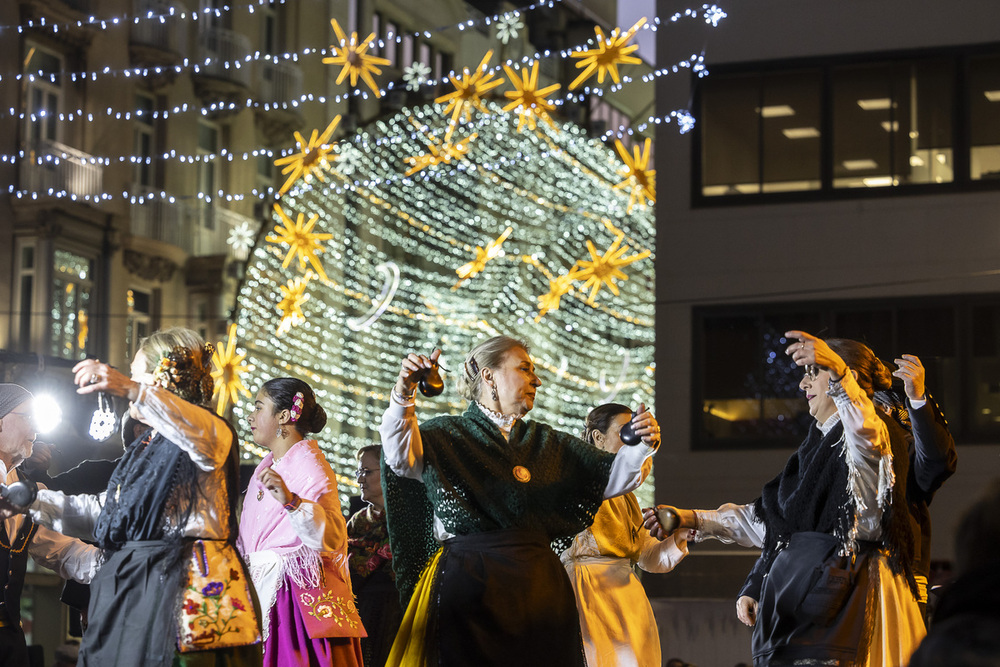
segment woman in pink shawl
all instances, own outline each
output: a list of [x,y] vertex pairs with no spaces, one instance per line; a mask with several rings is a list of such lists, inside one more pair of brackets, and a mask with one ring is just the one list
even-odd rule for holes
[[304,437],[323,428],[328,418],[307,383],[293,378],[278,378],[267,381],[259,391],[249,421],[255,443],[270,450],[255,470],[244,501],[238,546],[246,560],[261,603],[265,666],[323,665],[362,666],[360,638],[366,635],[355,606],[348,572],[346,523],[341,511],[335,475],[315,441]]

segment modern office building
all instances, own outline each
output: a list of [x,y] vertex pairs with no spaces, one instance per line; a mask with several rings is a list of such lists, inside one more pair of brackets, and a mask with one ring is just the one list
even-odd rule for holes
[[[657,457],[658,502],[713,509],[724,502],[751,503],[800,442],[811,420],[797,386],[802,374],[784,356],[786,330],[864,340],[888,363],[903,353],[917,354],[926,366],[928,389],[944,409],[959,447],[959,471],[939,492],[932,506],[934,559],[950,560],[955,526],[962,509],[1000,473],[1000,38],[1000,6],[990,0],[851,2],[766,0],[722,5],[728,16],[716,29],[658,31],[658,45],[706,55],[707,78],[660,76],[657,86],[658,110],[690,107],[698,122],[693,132],[681,135],[669,124],[658,129],[657,402],[665,442]],[[693,556],[669,576],[646,581],[652,592],[700,599],[658,607],[665,657],[675,654],[700,666],[748,661],[748,635],[733,613],[739,588],[756,555],[709,541],[692,549]],[[659,16],[684,10],[685,3],[660,0]]]

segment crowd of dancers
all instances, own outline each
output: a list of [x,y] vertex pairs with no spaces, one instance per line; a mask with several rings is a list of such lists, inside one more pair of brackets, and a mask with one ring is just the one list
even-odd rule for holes
[[[663,506],[642,511],[632,492],[643,483],[660,440],[660,428],[650,410],[611,403],[594,408],[581,426],[582,437],[526,418],[541,387],[527,342],[504,336],[491,337],[468,352],[458,376],[466,412],[417,421],[415,394],[420,379],[437,368],[438,351],[404,357],[379,428],[382,443],[359,448],[357,479],[365,507],[345,522],[335,476],[314,438],[328,420],[310,385],[297,378],[272,378],[259,388],[248,422],[255,443],[268,451],[252,475],[239,511],[238,445],[233,427],[206,407],[212,398],[211,349],[191,330],[175,328],[154,333],[140,345],[128,376],[97,360],[81,361],[74,369],[79,394],[103,392],[126,398],[131,408],[123,424],[124,455],[115,463],[105,490],[89,494],[42,488],[29,507],[2,501],[0,557],[7,579],[0,605],[0,666],[28,664],[18,604],[28,554],[66,578],[90,585],[78,664],[94,667],[196,665],[470,666],[498,665],[659,667],[662,663],[656,619],[632,567],[668,573],[687,556],[689,544],[711,538],[760,549],[761,554],[738,596],[735,613],[752,629],[752,654],[756,665],[906,666],[924,638],[930,541],[929,502],[956,465],[955,446],[943,417],[926,392],[920,359],[907,355],[895,360],[903,391],[893,391],[890,371],[864,344],[788,331],[788,355],[804,372],[800,385],[815,421],[796,452],[755,501],[699,511]],[[17,466],[31,455],[34,427],[30,393],[19,385],[0,384],[0,471],[9,486],[23,479]]]

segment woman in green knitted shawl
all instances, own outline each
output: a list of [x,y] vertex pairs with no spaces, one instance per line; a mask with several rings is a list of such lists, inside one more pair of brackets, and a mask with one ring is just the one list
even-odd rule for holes
[[383,476],[390,546],[406,613],[387,665],[425,666],[516,665],[583,667],[584,663],[574,596],[563,567],[549,545],[556,538],[573,535],[590,525],[603,500],[630,492],[640,484],[642,466],[659,445],[659,428],[653,415],[642,407],[632,423],[643,442],[612,454],[598,450],[577,437],[523,418],[532,409],[539,382],[525,342],[499,335],[476,346],[465,359],[460,390],[470,402],[465,414],[442,416],[417,424],[413,398],[419,376],[436,365],[439,349],[429,356],[410,354],[404,360],[380,428],[384,452]]

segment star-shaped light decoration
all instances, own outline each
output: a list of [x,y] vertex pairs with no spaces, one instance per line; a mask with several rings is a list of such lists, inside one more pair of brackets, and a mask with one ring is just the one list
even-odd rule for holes
[[476,109],[484,113],[487,111],[482,100],[483,95],[503,83],[502,79],[493,79],[494,74],[486,69],[493,53],[491,49],[485,55],[479,65],[474,72],[470,72],[468,68],[464,68],[462,76],[458,79],[453,75],[448,75],[456,90],[435,99],[435,103],[449,102],[443,112],[447,115],[451,111],[451,116],[445,140],[449,141],[453,131],[462,115],[467,121],[471,119],[472,109]]
[[554,128],[555,126],[549,114],[555,111],[555,106],[545,98],[560,88],[560,84],[554,84],[538,90],[538,64],[536,60],[530,69],[522,68],[519,74],[505,64],[504,69],[511,83],[516,89],[512,91],[505,91],[504,95],[512,101],[502,108],[506,111],[515,110],[519,115],[517,129],[520,132],[525,123],[531,131],[536,128],[536,119],[541,119]]
[[510,12],[502,16],[496,21],[497,31],[497,37],[505,46],[511,39],[516,39],[519,33],[524,27],[517,12]]
[[266,241],[277,244],[282,243],[289,245],[289,249],[282,263],[282,268],[286,268],[293,257],[298,256],[301,268],[305,269],[308,262],[324,281],[328,279],[316,254],[323,252],[321,241],[332,239],[332,234],[326,233],[313,233],[312,231],[319,218],[318,214],[312,215],[306,223],[303,213],[299,213],[294,223],[277,203],[273,207],[283,222],[283,226],[275,225],[274,233],[267,236]]
[[231,229],[227,238],[227,243],[232,249],[233,256],[240,261],[244,260],[248,257],[249,251],[253,244],[256,237],[256,232],[246,220]]
[[423,62],[416,61],[404,69],[403,79],[406,84],[406,89],[410,91],[418,91],[420,87],[427,81],[432,69]]
[[323,63],[344,66],[335,81],[338,85],[350,74],[350,85],[355,88],[359,76],[368,86],[377,98],[381,98],[381,92],[371,74],[382,74],[379,66],[392,64],[388,59],[372,55],[366,52],[375,38],[374,32],[359,43],[357,33],[352,32],[349,40],[336,19],[332,19],[331,24],[336,34],[338,41],[338,45],[330,45],[335,56],[323,58]]
[[575,67],[584,69],[569,86],[569,90],[573,90],[586,80],[596,71],[598,75],[598,83],[604,83],[605,74],[609,74],[615,83],[621,82],[617,66],[625,64],[637,64],[642,62],[640,58],[629,55],[638,49],[638,45],[628,43],[637,30],[646,22],[646,18],[642,18],[627,31],[622,33],[620,28],[616,28],[606,37],[600,26],[595,26],[595,31],[598,41],[597,48],[580,50],[571,53],[571,57],[581,59]]
[[210,373],[216,381],[216,390],[218,394],[218,401],[216,411],[219,416],[223,415],[230,400],[234,405],[241,393],[250,398],[251,394],[241,378],[250,367],[243,363],[246,353],[236,354],[236,324],[232,323],[229,328],[227,344],[219,342],[212,355],[212,361],[216,368]]
[[603,285],[607,286],[615,296],[619,295],[619,291],[614,281],[618,279],[627,280],[628,278],[621,268],[650,255],[650,251],[646,250],[628,257],[622,257],[630,249],[627,245],[619,247],[624,238],[624,234],[618,231],[614,242],[603,255],[599,255],[592,242],[588,239],[586,244],[592,260],[582,260],[578,262],[579,268],[573,278],[585,281],[581,290],[592,289],[586,303],[593,305],[597,294]]
[[618,172],[626,178],[614,186],[615,191],[630,188],[630,197],[627,210],[630,214],[635,204],[645,206],[647,201],[655,204],[656,199],[655,190],[655,169],[648,169],[651,140],[646,138],[642,149],[638,146],[633,146],[633,154],[630,154],[620,140],[615,141],[616,148],[626,167]]
[[309,282],[308,277],[304,278],[299,277],[288,281],[285,286],[279,286],[283,298],[277,303],[277,307],[281,312],[282,316],[277,329],[277,334],[282,335],[287,332],[293,327],[305,322],[305,316],[300,307],[309,299],[309,295],[304,292]]
[[458,287],[463,281],[476,275],[485,268],[486,263],[500,255],[502,252],[502,244],[509,237],[512,232],[512,227],[508,226],[501,235],[487,244],[485,248],[481,246],[477,246],[475,250],[475,259],[455,270],[460,279],[453,287],[453,289]]
[[442,164],[447,164],[453,161],[457,162],[463,159],[469,151],[471,142],[477,138],[478,133],[474,133],[458,142],[451,142],[449,131],[444,142],[442,142],[434,136],[424,135],[428,137],[427,153],[408,157],[403,160],[411,165],[404,175],[409,176],[431,166]]
[[561,297],[571,291],[573,282],[577,277],[575,272],[577,264],[566,274],[549,280],[549,292],[539,297],[538,300],[539,311],[536,317],[536,322],[540,320],[548,311],[558,309],[561,302]]
[[298,131],[294,131],[294,136],[298,144],[299,152],[275,160],[274,164],[279,167],[284,166],[281,173],[290,174],[279,190],[279,194],[285,194],[299,178],[303,178],[307,183],[314,174],[319,180],[326,182],[322,173],[329,165],[329,154],[335,146],[328,143],[341,119],[341,115],[336,115],[321,135],[317,129],[313,129],[310,139],[306,141]]

